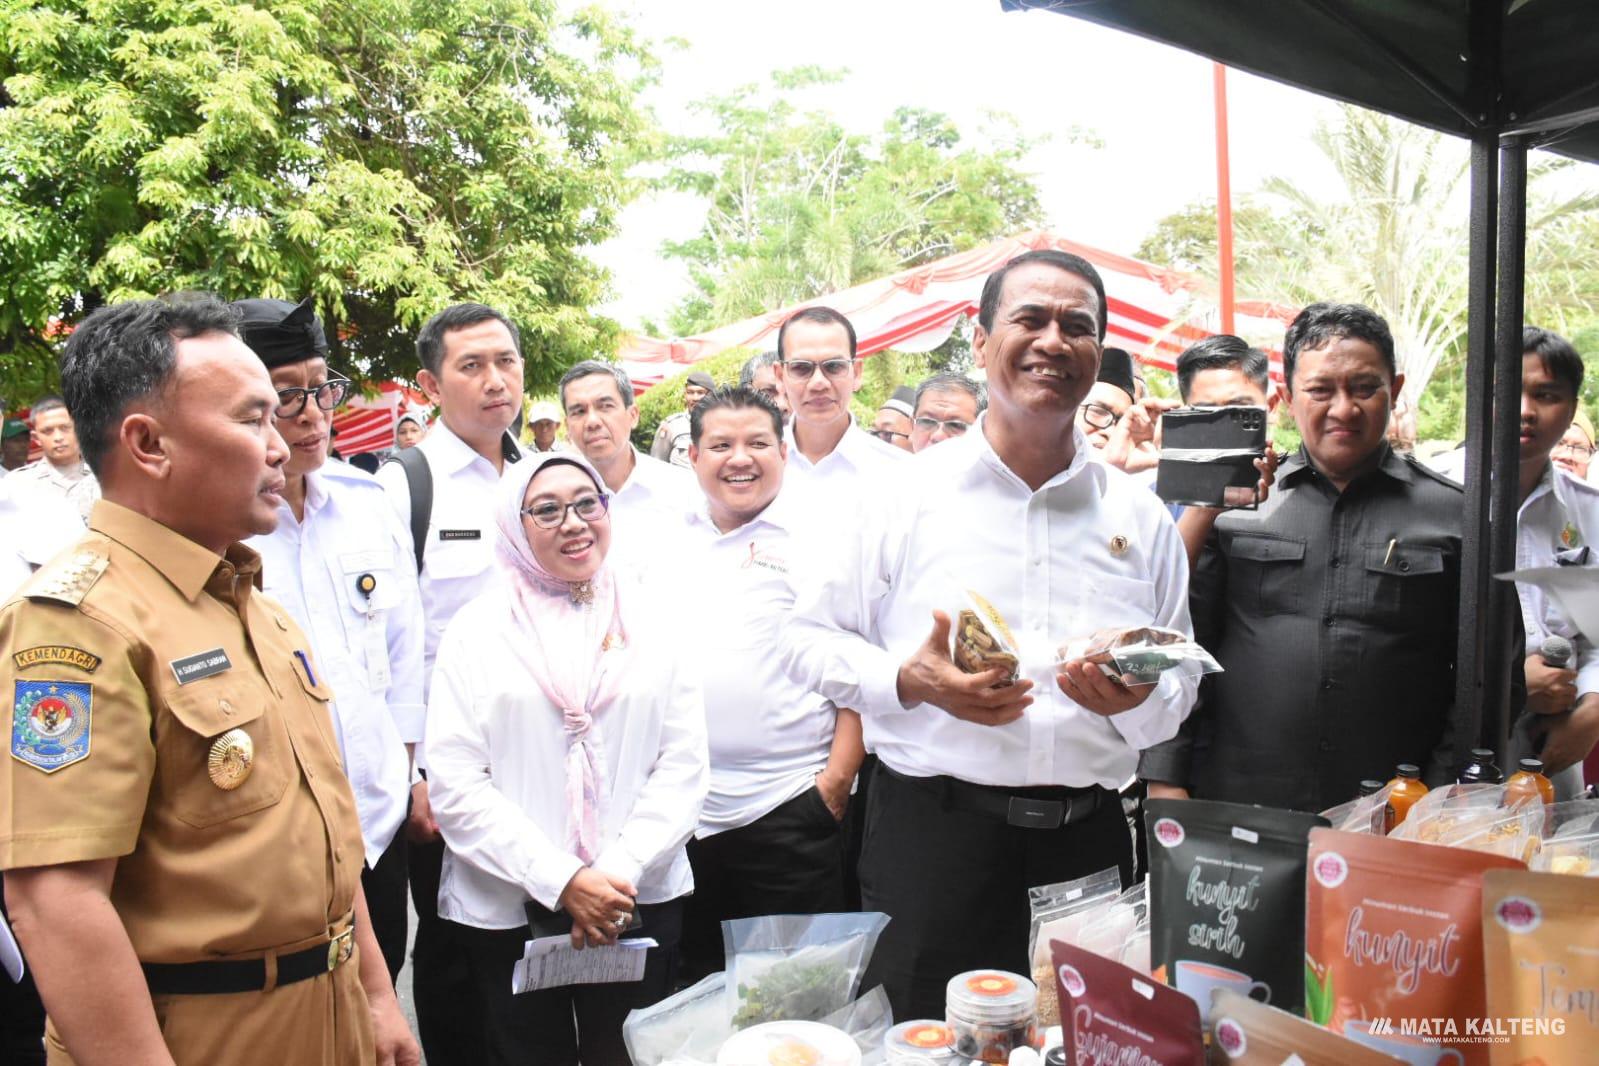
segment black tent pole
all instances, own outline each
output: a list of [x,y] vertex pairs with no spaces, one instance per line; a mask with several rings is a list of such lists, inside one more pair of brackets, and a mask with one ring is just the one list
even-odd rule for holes
[[[1515,569],[1516,520],[1519,503],[1519,435],[1524,291],[1527,149],[1523,139],[1511,136],[1501,141],[1497,252],[1498,271],[1492,436],[1493,470],[1490,498],[1490,573],[1502,573]],[[1509,721],[1510,668],[1513,655],[1523,653],[1511,612],[1517,609],[1513,583],[1492,581],[1489,589],[1484,684],[1484,730],[1487,742],[1504,755]]]
[[1464,515],[1456,673],[1456,701],[1466,713],[1467,728],[1454,737],[1456,768],[1464,765],[1468,749],[1477,745],[1483,712],[1483,665],[1490,573],[1488,474],[1491,468],[1492,382],[1498,193],[1498,144],[1493,134],[1479,133],[1471,142],[1466,389],[1466,505]]

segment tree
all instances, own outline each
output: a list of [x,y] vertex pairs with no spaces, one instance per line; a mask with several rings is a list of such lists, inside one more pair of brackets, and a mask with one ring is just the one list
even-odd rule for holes
[[[1238,295],[1296,306],[1322,299],[1368,303],[1389,321],[1409,397],[1421,397],[1422,436],[1451,437],[1459,432],[1466,319],[1467,218],[1465,204],[1467,161],[1464,144],[1391,117],[1345,105],[1336,119],[1318,126],[1313,139],[1341,185],[1339,196],[1321,197],[1309,191],[1313,184],[1287,177],[1269,178],[1235,213],[1235,271]],[[1599,312],[1599,198],[1591,192],[1572,192],[1555,176],[1567,168],[1567,161],[1536,159],[1529,168],[1527,298],[1529,319],[1561,328]],[[1216,276],[1215,206],[1200,203],[1162,221],[1139,252],[1155,261]]]
[[697,110],[713,119],[713,134],[669,138],[665,187],[697,193],[710,203],[705,225],[692,240],[667,245],[665,253],[688,263],[697,291],[674,310],[668,326],[679,336],[754,315],[942,257],[1039,223],[1041,216],[1036,187],[1017,167],[1029,146],[1012,131],[989,136],[986,148],[967,146],[955,125],[944,115],[908,107],[896,110],[873,137],[851,134],[833,117],[823,112],[800,113],[792,98],[806,87],[838,80],[839,73],[803,68],[774,74],[769,94],[753,84],[701,103]]
[[0,353],[6,366],[0,389],[24,392],[50,356],[47,334],[104,303],[183,289],[207,289],[228,298],[315,296],[341,364],[372,377],[409,376],[415,368],[409,333],[427,316],[452,300],[474,298],[502,307],[519,322],[535,384],[609,341],[616,328],[587,310],[601,297],[605,276],[581,251],[609,236],[629,190],[621,165],[652,133],[634,98],[654,62],[632,35],[596,10],[558,19],[555,0],[253,0],[196,0],[151,4],[120,0],[40,0],[0,5],[0,201]]

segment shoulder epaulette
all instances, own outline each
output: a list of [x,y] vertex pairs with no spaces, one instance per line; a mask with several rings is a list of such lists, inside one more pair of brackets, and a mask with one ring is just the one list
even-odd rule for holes
[[1405,455],[1402,460],[1407,463],[1413,471],[1424,475],[1434,481],[1458,492],[1464,492],[1464,485],[1445,474],[1429,466],[1412,455]]
[[109,557],[91,550],[85,550],[51,561],[36,572],[22,588],[21,594],[30,600],[50,600],[73,606],[79,605],[92,587],[110,565]]

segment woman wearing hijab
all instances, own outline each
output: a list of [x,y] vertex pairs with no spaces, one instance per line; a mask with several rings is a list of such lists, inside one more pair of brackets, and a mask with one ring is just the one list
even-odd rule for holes
[[[432,808],[446,843],[439,895],[439,916],[460,925],[485,1015],[492,1063],[627,1065],[620,1029],[628,1011],[664,998],[674,978],[684,896],[693,888],[684,845],[695,827],[708,784],[706,744],[698,683],[684,668],[663,614],[649,612],[605,562],[612,535],[601,477],[578,455],[561,453],[531,458],[506,469],[496,504],[496,549],[504,583],[459,611],[441,641],[430,693],[426,748]],[[613,944],[620,936],[653,938],[642,981],[556,988],[512,995],[513,970],[530,935],[546,935],[569,924],[574,946]]]

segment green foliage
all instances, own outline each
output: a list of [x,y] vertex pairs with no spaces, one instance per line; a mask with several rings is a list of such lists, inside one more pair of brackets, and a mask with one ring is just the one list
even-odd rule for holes
[[22,393],[36,386],[52,318],[71,324],[100,304],[183,289],[209,289],[227,298],[315,296],[342,365],[372,377],[408,377],[416,368],[409,335],[427,316],[451,301],[473,297],[507,310],[522,328],[532,384],[545,383],[572,361],[609,346],[616,326],[591,314],[606,278],[581,252],[609,236],[630,189],[620,166],[653,132],[636,103],[636,91],[653,73],[653,60],[628,31],[594,9],[561,18],[554,0],[456,0],[447,4],[397,0],[154,0],[39,0],[0,5],[0,263],[0,353],[6,353],[0,388]]
[[839,73],[804,68],[774,73],[770,91],[749,85],[699,104],[716,128],[711,135],[669,138],[664,187],[695,193],[710,202],[706,224],[693,239],[665,247],[666,255],[686,261],[697,290],[671,313],[670,331],[686,335],[931,261],[1039,223],[1041,216],[1036,187],[1017,167],[1030,146],[1011,129],[988,135],[985,148],[968,146],[953,123],[941,114],[905,107],[896,110],[873,137],[851,134],[832,116],[819,112],[801,113],[793,100],[805,87],[838,80]]
[[709,373],[717,385],[737,384],[740,372],[745,362],[757,352],[752,350],[737,348],[724,351],[687,367],[650,388],[636,400],[640,411],[640,419],[632,434],[632,441],[643,451],[648,451],[660,422],[672,414],[682,410],[683,387],[688,373],[695,370]]

